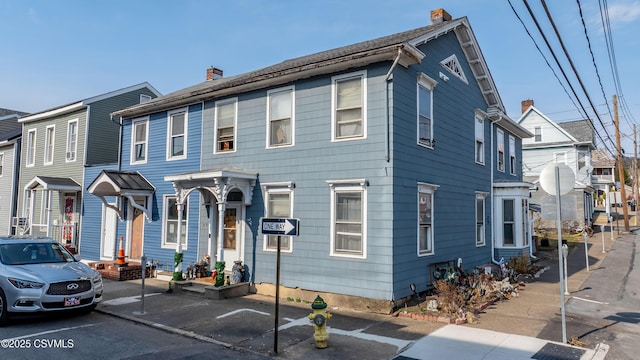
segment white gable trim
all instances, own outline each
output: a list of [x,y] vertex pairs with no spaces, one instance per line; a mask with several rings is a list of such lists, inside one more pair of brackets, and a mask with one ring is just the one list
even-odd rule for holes
[[[545,115],[539,110],[533,106],[530,106],[521,116],[517,122],[522,125],[522,122],[528,117],[530,113],[535,111],[541,118],[553,126],[557,130],[570,139],[574,143],[579,143],[579,141],[556,123]],[[543,136],[543,141],[540,143],[535,144],[540,144],[545,143]]]

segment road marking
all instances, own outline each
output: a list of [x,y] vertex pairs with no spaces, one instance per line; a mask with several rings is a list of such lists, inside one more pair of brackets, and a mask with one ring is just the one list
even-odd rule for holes
[[5,339],[2,340],[14,340],[33,337],[49,334],[54,333],[71,330],[74,330],[82,328],[89,327],[96,325],[97,324],[84,324],[86,325],[82,325],[71,327],[69,327],[52,330],[37,333],[25,335],[17,337]]
[[241,312],[247,311],[256,313],[264,315],[271,315],[268,313],[259,311],[251,309],[246,308],[235,310],[233,311],[216,317],[219,319],[229,316],[234,315]]
[[[414,342],[400,339],[388,337],[365,333],[361,332],[365,329],[350,330],[352,331],[343,330],[327,326],[327,332],[331,334],[336,334],[358,338],[396,346],[398,349],[402,349]],[[294,319],[284,318],[289,321],[289,323],[278,327],[278,329],[282,330],[296,326],[312,326],[312,323],[308,317],[304,317],[299,319]]]
[[[123,305],[138,302],[140,301],[141,295],[136,295],[138,296],[133,296],[117,298],[101,302],[101,304],[108,305],[112,305],[116,306],[119,305]],[[145,294],[145,297],[162,294],[160,293],[148,293],[150,294]]]
[[577,300],[579,300],[587,302],[595,303],[600,304],[606,305],[610,304],[607,302],[603,302],[594,300],[586,299],[574,296],[573,298]]

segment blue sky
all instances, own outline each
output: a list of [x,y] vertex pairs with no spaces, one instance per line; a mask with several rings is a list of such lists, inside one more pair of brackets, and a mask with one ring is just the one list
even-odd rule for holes
[[[35,112],[146,81],[164,94],[204,81],[207,66],[217,66],[228,76],[243,73],[293,58],[427,25],[431,9],[444,8],[454,17],[468,17],[508,114],[516,120],[520,114],[522,100],[533,99],[537,108],[554,120],[561,122],[583,118],[566,91],[571,91],[566,82],[562,87],[514,13],[508,0],[351,0],[347,1],[251,0],[218,1],[210,0],[137,0],[82,1],[78,0],[0,0],[0,107],[27,112]],[[632,124],[640,119],[640,73],[637,66],[640,47],[640,0],[607,0],[616,69],[612,69],[599,11],[600,0],[581,0],[582,10],[600,80],[594,67],[576,1],[546,0],[547,5],[587,92],[602,121],[597,119],[554,34],[539,0],[530,0],[529,4],[545,32],[580,99],[598,130],[615,135],[612,119],[612,97],[616,92],[625,108],[620,111],[623,144],[627,155],[633,155]],[[559,77],[562,76],[533,23],[522,0],[509,0]],[[614,81],[614,70],[618,75],[618,87]]]

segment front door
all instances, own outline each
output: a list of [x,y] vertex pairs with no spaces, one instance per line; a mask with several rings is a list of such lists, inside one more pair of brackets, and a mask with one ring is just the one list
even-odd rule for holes
[[223,241],[225,266],[226,270],[231,270],[234,260],[242,260],[242,226],[241,228],[242,220],[242,208],[240,204],[232,203],[228,203],[226,207],[224,219],[224,237]]
[[113,260],[115,255],[115,240],[116,236],[117,216],[116,212],[114,209],[107,207],[103,205],[102,234],[102,251],[101,258]]
[[133,213],[132,225],[131,234],[131,242],[130,253],[129,257],[132,259],[140,259],[142,255],[144,216],[143,211],[137,208],[133,208]]

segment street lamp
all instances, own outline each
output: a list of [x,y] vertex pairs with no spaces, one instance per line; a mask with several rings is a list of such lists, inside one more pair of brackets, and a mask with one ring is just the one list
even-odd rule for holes
[[568,290],[568,283],[567,266],[568,248],[567,244],[563,244],[562,247],[562,254],[564,266],[564,276],[565,290],[564,294],[566,295],[570,295],[569,291]]

